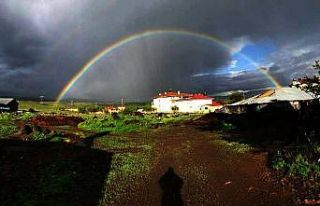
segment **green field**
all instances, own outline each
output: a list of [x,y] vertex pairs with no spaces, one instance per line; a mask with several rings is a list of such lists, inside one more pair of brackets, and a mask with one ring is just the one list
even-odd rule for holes
[[[19,110],[25,111],[23,113],[13,114],[0,114],[0,120],[1,124],[0,129],[0,137],[4,137],[17,132],[17,127],[16,122],[18,121],[27,123],[28,120],[34,116],[43,115],[41,116],[54,115],[73,116],[82,118],[84,121],[80,123],[77,127],[79,129],[91,132],[99,133],[104,132],[109,132],[113,134],[120,134],[134,132],[139,132],[178,122],[194,119],[200,117],[197,115],[187,115],[183,114],[177,115],[167,115],[159,117],[155,114],[135,115],[137,109],[151,110],[150,103],[135,103],[127,104],[124,111],[116,115],[112,115],[108,113],[95,113],[103,111],[103,110],[106,105],[94,103],[82,102],[78,102],[71,104],[68,102],[62,102],[58,104],[54,102],[45,102],[43,103],[31,101],[19,101]],[[47,136],[35,132],[35,139],[45,139]],[[79,112],[71,111],[66,111],[66,109],[72,109],[79,109]],[[32,111],[34,112],[27,112]]]

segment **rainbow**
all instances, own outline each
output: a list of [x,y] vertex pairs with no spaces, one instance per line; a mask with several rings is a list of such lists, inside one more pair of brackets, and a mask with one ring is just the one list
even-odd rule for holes
[[[201,33],[191,31],[174,29],[168,29],[164,30],[148,30],[128,36],[122,38],[112,44],[107,46],[103,50],[98,53],[80,69],[80,70],[65,86],[59,94],[57,98],[56,103],[60,102],[76,82],[95,64],[101,59],[106,56],[110,54],[114,51],[132,42],[137,41],[144,38],[157,35],[162,35],[166,34],[173,35],[179,35],[193,37],[198,38],[212,42],[218,44],[232,52],[235,50],[227,44],[216,37]],[[267,77],[268,80],[276,87],[281,87],[281,85],[266,71],[259,69],[260,72]],[[258,68],[260,67],[257,63],[247,56],[239,52],[240,56],[245,59]]]

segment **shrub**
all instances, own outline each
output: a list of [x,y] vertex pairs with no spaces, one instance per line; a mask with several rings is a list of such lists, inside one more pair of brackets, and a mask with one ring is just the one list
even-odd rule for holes
[[299,154],[298,154],[295,159],[295,160],[289,167],[289,174],[292,175],[299,175],[303,177],[307,177],[309,174],[311,170],[312,165],[310,165],[306,158],[303,155]]
[[272,168],[276,169],[277,170],[285,169],[287,168],[287,164],[283,158],[282,157],[280,151],[277,151],[277,155],[274,158],[272,162]]
[[303,155],[302,153],[299,153],[295,155],[289,153],[287,154],[280,153],[279,150],[276,155],[273,158],[271,167],[277,170],[281,170],[288,174],[292,176],[300,176],[304,178],[308,177],[311,173],[315,173],[319,175],[320,175],[320,166],[318,162],[307,158],[307,155]]

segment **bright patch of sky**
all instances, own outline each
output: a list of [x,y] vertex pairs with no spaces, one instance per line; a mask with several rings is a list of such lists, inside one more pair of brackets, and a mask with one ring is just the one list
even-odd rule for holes
[[243,74],[247,72],[254,71],[258,69],[257,67],[265,66],[266,60],[270,54],[276,51],[277,49],[274,43],[271,39],[265,39],[255,42],[249,42],[238,51],[231,54],[231,60],[228,65],[220,68],[216,69],[212,72],[194,74],[193,77],[196,77],[212,75],[226,75],[232,77]]

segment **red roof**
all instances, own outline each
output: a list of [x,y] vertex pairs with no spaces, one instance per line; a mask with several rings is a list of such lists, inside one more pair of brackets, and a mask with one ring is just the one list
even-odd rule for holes
[[200,93],[196,94],[193,94],[191,97],[191,99],[210,99],[212,98],[208,96]]
[[213,97],[208,96],[202,93],[196,93],[192,94],[192,93],[177,92],[172,91],[168,91],[168,92],[159,93],[155,98],[159,98],[172,97],[179,97],[183,99],[181,100],[191,100],[208,99],[213,99]]
[[212,106],[221,106],[222,104],[220,102],[216,101],[212,101]]
[[191,97],[193,94],[181,92],[177,91],[179,92],[168,91],[168,92],[159,93],[157,97],[156,95],[156,98],[167,97]]

